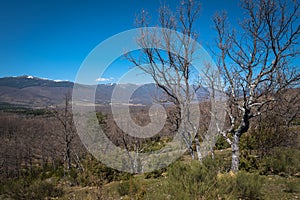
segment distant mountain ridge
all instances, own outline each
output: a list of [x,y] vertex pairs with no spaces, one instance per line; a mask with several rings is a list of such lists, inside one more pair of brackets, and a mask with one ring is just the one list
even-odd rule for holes
[[[24,76],[0,78],[0,103],[26,106],[27,107],[44,107],[62,104],[67,93],[72,93],[74,83],[69,81],[57,81],[25,75]],[[163,94],[162,90],[157,87],[154,83],[144,84],[145,85],[123,84],[117,86],[122,89],[118,100],[125,102],[125,96],[134,88],[138,87],[131,96],[129,102],[130,104],[149,105],[154,102],[154,98]],[[117,84],[113,83],[111,84],[85,85],[78,84],[83,102],[94,102],[99,105],[107,105],[111,103],[112,95]],[[207,91],[203,88],[197,92],[197,97],[202,97],[207,96]],[[97,87],[95,95],[95,100],[89,99],[88,95],[92,90],[93,92],[96,85]]]
[[[74,85],[74,83],[69,81],[57,81],[25,75],[24,76],[12,77],[6,77],[0,78],[0,103],[6,103],[31,107],[43,107],[53,105],[57,105],[62,103],[66,94],[71,93]],[[157,88],[154,84],[146,84],[137,89],[132,96],[129,103],[136,104],[140,104],[147,105],[152,103],[152,98],[154,93]],[[100,104],[106,105],[110,103],[112,94],[116,84],[98,84],[97,86],[95,103]],[[80,85],[84,96],[85,91],[91,90],[96,86],[86,85]],[[124,92],[132,86],[132,84],[124,84]]]
[[73,83],[69,81],[57,81],[46,79],[30,76],[24,75],[23,76],[11,77],[6,77],[0,78],[0,86],[5,86],[17,88],[22,89],[22,88],[38,86],[45,87],[65,87],[72,88],[74,84],[75,83]]

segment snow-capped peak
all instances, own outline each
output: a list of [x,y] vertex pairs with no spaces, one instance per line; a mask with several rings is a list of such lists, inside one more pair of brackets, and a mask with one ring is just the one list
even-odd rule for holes
[[52,80],[55,82],[69,82],[69,80]]

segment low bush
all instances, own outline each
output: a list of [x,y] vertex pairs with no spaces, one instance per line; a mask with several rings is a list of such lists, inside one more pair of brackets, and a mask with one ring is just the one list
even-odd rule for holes
[[277,148],[272,151],[271,155],[263,159],[260,166],[260,172],[263,174],[276,174],[283,175],[281,174],[288,175],[293,175],[300,171],[300,151],[296,149],[290,148]]
[[230,144],[225,140],[223,136],[218,136],[217,139],[215,146],[215,149],[218,150],[230,148]]
[[168,176],[166,188],[167,193],[171,196],[171,199],[195,199],[199,197],[204,196],[212,197],[214,194],[213,190],[216,184],[216,174],[215,167],[210,160],[206,160],[202,165],[197,161],[192,161],[189,163],[176,162],[169,168],[168,172]]
[[257,199],[261,199],[262,197],[261,189],[263,185],[263,178],[262,178],[257,174],[248,173],[241,171],[236,175],[235,191],[237,195],[238,198],[243,199],[250,199],[248,200]]
[[79,173],[76,179],[79,184],[79,185],[86,186],[97,186],[108,183],[114,181],[125,180],[129,180],[131,176],[133,175],[128,173],[119,171],[108,167],[103,164],[97,160],[91,157],[89,157],[82,161],[83,166],[85,170],[83,172]]
[[288,179],[285,184],[285,188],[286,187],[284,191],[288,193],[295,193],[300,192],[300,185],[298,181]]
[[127,181],[123,181],[118,184],[117,190],[119,195],[122,196],[128,195],[133,196],[134,196],[139,192],[140,188],[140,186],[138,182],[132,178],[131,179]]
[[217,194],[218,198],[225,199],[258,199],[262,199],[262,188],[264,180],[257,174],[249,173],[247,172],[241,171],[235,174],[231,173],[222,174],[218,174]]
[[166,172],[166,168],[163,168],[150,172],[145,173],[145,177],[146,179],[153,178],[158,178],[162,176],[162,174]]
[[28,193],[27,193],[29,198],[26,199],[44,199],[47,197],[59,197],[63,195],[63,193],[62,189],[59,189],[55,187],[52,183],[44,182],[37,182],[33,184],[28,188]]
[[10,182],[6,184],[5,191],[4,189],[3,194],[9,198],[18,199],[44,199],[48,197],[54,198],[55,197],[59,197],[63,195],[63,190],[61,189],[56,188],[53,183],[48,182],[39,180],[32,182],[27,179],[18,179],[20,180],[15,180]]
[[252,155],[250,151],[248,150],[242,150],[241,153],[240,160],[240,164],[239,169],[244,170],[248,172],[252,172],[256,171],[259,167],[259,160],[257,156],[256,155]]

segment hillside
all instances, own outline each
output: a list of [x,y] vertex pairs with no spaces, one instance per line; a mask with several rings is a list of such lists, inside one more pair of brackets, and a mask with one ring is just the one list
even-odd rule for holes
[[[6,103],[14,105],[19,105],[27,107],[43,107],[47,106],[56,105],[62,103],[66,93],[71,93],[73,88],[74,84],[73,82],[65,81],[56,81],[29,76],[20,76],[18,77],[8,77],[0,78],[0,103]],[[157,89],[154,84],[146,84],[137,89],[130,100],[130,103],[147,105],[152,103],[152,99]],[[95,103],[105,105],[110,103],[112,94],[116,84],[99,84],[97,86]],[[90,85],[79,85],[83,95],[87,92],[93,89],[94,86]],[[125,84],[121,87],[124,91],[121,92],[127,93],[130,88],[135,85],[129,84]]]
[[[57,81],[24,75],[24,76],[0,78],[0,103],[8,104],[26,107],[43,107],[61,104],[63,101],[67,93],[72,93],[74,83],[69,81]],[[123,102],[127,102],[125,97],[133,88],[137,88],[132,95],[129,102],[130,104],[143,105],[149,105],[153,103],[155,97],[160,97],[163,93],[155,84],[152,83],[141,85],[127,84],[119,84],[118,86],[119,92],[118,101]],[[113,91],[116,87],[115,83],[110,84],[98,84],[97,87],[95,97],[95,104],[108,105],[111,101]],[[87,95],[86,94],[94,90],[95,85],[82,85],[78,84],[83,101],[94,101],[86,99]],[[197,98],[207,97],[208,93],[203,87],[197,91]]]

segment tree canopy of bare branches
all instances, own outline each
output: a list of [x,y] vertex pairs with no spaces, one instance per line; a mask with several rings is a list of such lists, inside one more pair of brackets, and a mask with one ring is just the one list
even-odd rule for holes
[[53,110],[54,115],[57,120],[58,120],[62,127],[62,133],[65,148],[64,149],[64,161],[66,164],[67,171],[68,169],[69,171],[72,167],[72,143],[74,138],[76,134],[76,131],[73,123],[73,119],[70,104],[71,97],[69,93],[68,92],[65,96],[64,103],[64,108],[60,109]]
[[[196,39],[197,35],[195,31],[195,22],[199,15],[200,9],[200,4],[194,1],[188,0],[190,1],[182,1],[182,2],[177,12],[173,13],[167,6],[163,5],[159,10],[159,25],[162,29],[162,34],[147,28],[141,29],[139,38],[136,40],[141,49],[138,55],[130,53],[127,54],[127,58],[137,67],[147,74],[150,75],[159,88],[163,91],[165,95],[158,98],[159,102],[172,102],[177,112],[177,117],[183,126],[178,128],[186,146],[189,150],[191,157],[195,158],[192,146],[194,141],[195,141],[198,147],[200,145],[196,129],[190,119],[191,115],[191,103],[194,96],[191,80],[192,63],[196,49],[195,42],[191,38]],[[147,13],[144,10],[137,21],[138,26],[143,27],[149,26]],[[199,148],[197,148],[197,155],[199,160],[203,159]],[[177,31],[183,34],[175,33]]]
[[[243,0],[240,5],[244,11],[245,17],[237,29],[231,29],[225,12],[218,13],[214,16],[213,20],[218,36],[217,40],[218,54],[218,65],[225,80],[225,88],[229,99],[227,113],[230,120],[230,128],[218,131],[230,142],[232,149],[232,162],[231,171],[237,171],[239,164],[239,140],[243,133],[247,132],[252,118],[258,116],[270,108],[267,106],[272,102],[279,100],[282,93],[290,88],[299,87],[300,73],[299,67],[292,61],[300,55],[300,22],[299,18],[300,14],[300,4],[298,1],[282,0]],[[229,140],[228,135],[232,135],[232,140]]]

